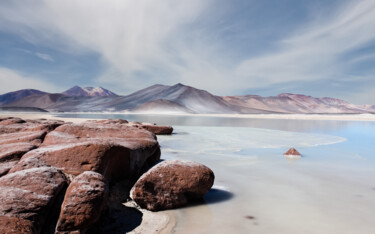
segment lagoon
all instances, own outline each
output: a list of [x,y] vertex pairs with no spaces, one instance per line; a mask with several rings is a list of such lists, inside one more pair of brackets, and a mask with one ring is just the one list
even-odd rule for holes
[[[211,117],[144,115],[70,114],[58,114],[57,117],[81,118],[118,118],[162,124],[173,125],[175,132],[172,136],[158,136],[163,159],[184,159],[196,161],[205,164],[215,172],[215,184],[212,190],[206,195],[203,203],[176,210],[177,220],[173,233],[320,233],[348,233],[375,233],[375,158],[374,154],[375,130],[375,123],[364,121],[318,120],[258,119]],[[292,160],[285,158],[282,154],[290,147],[296,147],[302,154],[303,158]]]

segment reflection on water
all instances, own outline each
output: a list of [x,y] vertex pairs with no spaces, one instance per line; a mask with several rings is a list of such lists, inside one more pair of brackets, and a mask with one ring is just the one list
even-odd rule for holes
[[[79,118],[115,119],[124,119],[132,121],[137,121],[155,123],[161,125],[184,126],[206,126],[229,127],[246,127],[270,129],[297,132],[313,132],[317,131],[321,132],[328,131],[336,131],[355,123],[354,121],[343,121],[321,120],[304,120],[282,119],[259,119],[218,117],[196,116],[179,116],[157,115],[118,114],[66,114],[62,113],[56,115],[56,117]],[[373,125],[373,122],[361,122],[360,125]]]

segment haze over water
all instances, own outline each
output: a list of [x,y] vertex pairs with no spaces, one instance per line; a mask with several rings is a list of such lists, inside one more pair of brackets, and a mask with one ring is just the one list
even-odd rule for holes
[[[177,210],[177,224],[174,233],[330,233],[375,233],[375,226],[373,218],[375,214],[375,159],[372,145],[375,140],[375,123],[371,122],[306,120],[248,119],[200,117],[129,115],[70,115],[64,114],[63,117],[108,118],[119,118],[173,125],[176,133],[171,136],[158,136],[163,159],[184,159],[196,161],[205,164],[215,172],[215,185],[205,198],[205,203]],[[282,154],[290,147],[296,147],[302,154],[303,158],[292,160],[285,158]]]

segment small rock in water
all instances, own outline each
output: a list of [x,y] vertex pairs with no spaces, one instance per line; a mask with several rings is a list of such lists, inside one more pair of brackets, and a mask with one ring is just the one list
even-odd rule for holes
[[283,155],[288,156],[297,156],[301,157],[302,155],[294,148],[290,148],[288,151],[283,154]]

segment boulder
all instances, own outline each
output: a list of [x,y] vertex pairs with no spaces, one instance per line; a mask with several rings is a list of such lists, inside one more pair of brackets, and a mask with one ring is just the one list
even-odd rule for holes
[[19,143],[5,144],[0,146],[0,177],[6,174],[19,160],[25,153],[35,148],[36,146],[31,143],[25,142],[23,143]]
[[141,176],[131,190],[130,194],[132,199],[140,206],[149,210],[154,211],[170,209],[180,207],[186,205],[189,201],[202,198],[211,188],[214,182],[214,174],[212,170],[205,166],[199,163],[181,160],[168,160],[158,164]]
[[301,157],[302,155],[294,148],[290,148],[288,151],[283,154],[283,155],[288,156],[294,156]]
[[141,127],[155,134],[156,135],[168,135],[172,134],[173,130],[173,127],[169,126],[150,125],[146,124],[147,125],[141,125]]
[[36,233],[36,230],[35,230],[32,222],[28,220],[20,218],[14,217],[4,216],[0,216],[0,233],[4,234],[8,234],[31,233]]
[[0,176],[6,174],[20,159],[24,154],[33,149],[40,146],[44,138],[48,132],[59,126],[64,123],[61,121],[35,120],[28,120],[26,121],[19,118],[4,118],[0,123]]
[[57,127],[63,124],[64,124],[64,122],[59,120],[42,120],[44,119],[36,120],[24,120],[17,118],[9,118],[0,122],[0,134],[7,133],[25,132],[38,131],[46,131],[48,132],[53,130]]
[[10,220],[1,222],[19,222],[25,224],[26,228],[30,226],[28,222],[21,220],[28,220],[32,222],[32,227],[36,232],[40,232],[47,220],[54,211],[54,207],[58,201],[59,196],[65,189],[67,185],[67,180],[64,174],[55,168],[51,167],[43,167],[39,168],[34,168],[21,171],[6,175],[0,178],[0,216],[14,217],[19,219]]
[[76,231],[83,232],[99,219],[102,211],[106,207],[106,203],[108,192],[108,188],[102,175],[98,173],[86,171],[75,178],[74,179],[69,186],[66,192],[59,219],[56,227],[56,231]]
[[23,156],[19,163],[9,171],[12,172],[34,167],[53,166],[61,170],[65,173],[76,176],[85,171],[94,171],[100,173],[109,180],[114,179],[122,179],[132,177],[137,177],[160,159],[160,148],[154,134],[145,130],[141,130],[131,126],[125,125],[120,122],[114,122],[103,123],[95,121],[90,121],[80,124],[66,124],[59,127],[47,134],[41,147],[29,152]]

